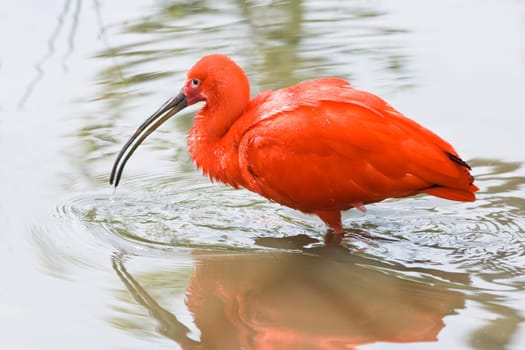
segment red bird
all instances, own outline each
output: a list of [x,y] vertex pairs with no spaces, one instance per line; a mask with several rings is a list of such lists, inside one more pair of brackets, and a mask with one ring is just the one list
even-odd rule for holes
[[166,120],[186,107],[202,101],[204,105],[195,117],[187,139],[190,155],[200,169],[213,180],[219,181],[237,188],[243,187],[281,204],[311,214],[315,214],[338,234],[342,234],[341,211],[353,208],[364,211],[364,205],[393,197],[403,197],[424,193],[447,199],[461,201],[474,201],[477,189],[467,163],[461,159],[451,145],[429,130],[404,116],[383,100],[373,94],[352,88],[349,82],[338,78],[326,78],[307,81],[275,91],[265,91],[250,100],[249,80],[243,70],[227,56],[214,54],[201,58],[188,72],[186,81],[179,94],[168,101],[140,126],[121,150],[114,164],[110,179],[110,184],[118,185],[126,162],[143,140]]

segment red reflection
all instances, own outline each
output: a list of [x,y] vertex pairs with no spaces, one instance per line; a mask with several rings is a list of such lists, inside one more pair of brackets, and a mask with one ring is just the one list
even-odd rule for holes
[[[416,282],[367,266],[337,261],[324,257],[295,254],[265,254],[257,255],[232,256],[199,259],[188,290],[187,304],[201,333],[200,346],[206,349],[351,349],[359,345],[377,342],[412,342],[435,341],[438,334],[444,326],[443,317],[464,306],[464,295],[439,286]],[[372,263],[364,258],[361,263]]]

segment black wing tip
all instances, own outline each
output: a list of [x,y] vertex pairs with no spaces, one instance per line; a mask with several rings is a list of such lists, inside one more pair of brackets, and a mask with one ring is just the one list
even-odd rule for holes
[[445,151],[445,153],[449,159],[453,161],[453,162],[470,170],[472,170],[472,169],[469,164],[457,156],[449,152]]

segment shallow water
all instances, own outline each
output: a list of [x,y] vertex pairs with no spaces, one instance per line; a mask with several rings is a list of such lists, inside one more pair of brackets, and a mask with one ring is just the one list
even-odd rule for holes
[[[329,349],[352,348],[521,349],[525,343],[525,181],[524,154],[525,108],[522,102],[525,89],[525,4],[520,1],[358,1],[224,2],[190,1],[176,2],[135,0],[124,3],[79,1],[31,2],[0,13],[0,30],[10,36],[0,53],[0,237],[0,331],[2,347],[15,349],[94,348],[275,349],[280,348]],[[480,191],[476,203],[458,203],[422,196],[370,205],[366,214],[353,210],[344,214],[345,236],[340,242],[328,234],[319,220],[269,202],[249,192],[211,183],[195,170],[185,147],[185,135],[192,122],[193,108],[152,134],[130,161],[116,193],[107,182],[115,155],[137,125],[181,87],[185,72],[199,57],[212,51],[231,55],[246,69],[254,93],[321,76],[342,76],[358,87],[379,94],[404,113],[448,139],[471,165]]]

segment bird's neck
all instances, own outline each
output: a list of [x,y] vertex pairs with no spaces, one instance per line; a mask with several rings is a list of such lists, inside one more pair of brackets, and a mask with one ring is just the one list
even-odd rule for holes
[[237,120],[233,117],[228,118],[222,117],[214,113],[213,115],[207,114],[204,108],[196,116],[192,127],[189,132],[187,141],[188,145],[189,153],[199,169],[206,175],[215,181],[219,181],[237,188],[244,185],[240,172],[238,156],[238,141],[234,131],[233,133],[230,126]]

